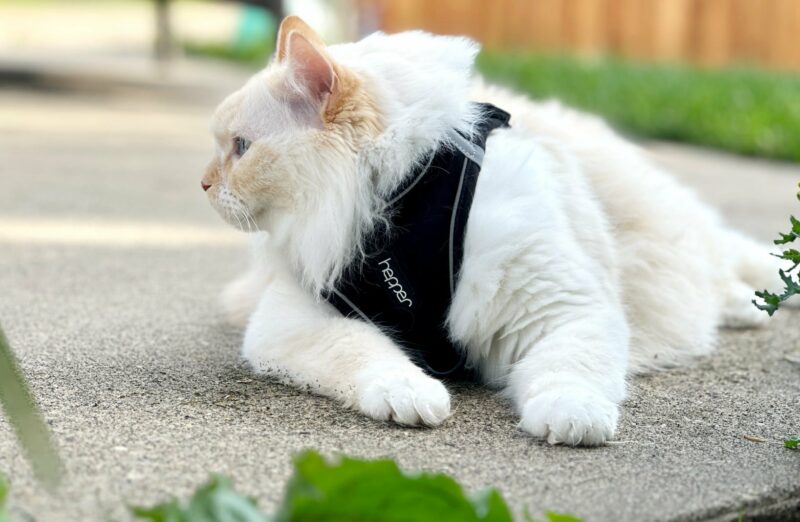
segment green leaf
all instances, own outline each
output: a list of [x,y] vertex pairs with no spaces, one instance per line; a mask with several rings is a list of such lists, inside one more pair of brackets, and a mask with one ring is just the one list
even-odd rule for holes
[[796,234],[796,235],[800,236],[800,220],[799,220],[793,216],[790,216],[790,220],[792,225],[792,233]]
[[770,317],[778,310],[780,303],[780,297],[765,290],[762,292],[755,292],[755,294],[758,298],[762,299],[763,303],[760,303],[755,300],[751,302],[759,309],[767,312]]
[[186,520],[183,510],[177,500],[172,501],[151,508],[135,507],[130,508],[131,513],[138,518],[149,520],[155,522],[180,522]]
[[0,402],[34,471],[36,477],[47,489],[54,490],[60,482],[62,468],[60,459],[50,437],[50,433],[44,422],[13,353],[3,332],[0,327]]
[[791,261],[795,263],[800,262],[800,252],[796,249],[790,249],[782,252],[782,253],[779,257],[783,259]]
[[780,233],[780,238],[773,241],[774,244],[779,245],[787,244],[792,242],[800,236],[797,235],[792,232],[788,234]]
[[779,275],[785,285],[784,293],[781,297],[781,300],[785,300],[794,295],[800,293],[800,284],[793,279],[792,276],[786,273],[782,270],[779,270]]
[[793,277],[782,270],[779,270],[779,275],[785,285],[785,289],[781,295],[774,294],[765,290],[761,292],[755,292],[756,297],[762,299],[763,303],[760,303],[755,300],[752,301],[756,307],[767,312],[771,317],[779,308],[781,303],[796,295],[800,294],[800,282],[794,280]]
[[[800,281],[796,281],[786,272],[792,272],[800,266],[800,250],[796,249],[788,249],[779,254],[771,254],[776,257],[792,262],[793,266],[786,271],[779,270],[779,275],[785,286],[784,291],[779,295],[767,291],[755,292],[756,297],[762,301],[753,300],[752,303],[759,309],[765,311],[771,316],[780,308],[781,303],[796,295],[800,295]],[[779,245],[791,243],[796,239],[800,238],[800,220],[790,215],[790,220],[792,227],[792,231],[787,234],[780,233],[781,238],[774,240],[774,244]],[[800,201],[800,193],[797,193],[798,198]]]
[[496,518],[487,518],[492,514],[496,514],[508,512],[508,508],[502,496],[496,489],[489,488],[471,496],[471,503],[475,506],[475,510],[479,520],[504,520],[494,515]]
[[[254,501],[234,492],[228,479],[215,475],[194,494],[186,505],[174,500],[150,508],[130,507],[132,514],[139,519],[154,522],[403,522],[512,522],[512,516],[503,498],[496,490],[490,489],[469,498],[453,479],[443,474],[422,473],[410,474],[402,472],[393,460],[361,460],[343,457],[330,462],[316,452],[307,450],[294,459],[294,473],[287,486],[281,508],[274,518],[268,518],[258,512]],[[576,517],[556,513],[546,513],[548,522],[581,522]]]
[[784,440],[784,445],[786,448],[793,449],[798,449],[799,446],[800,448],[800,436],[795,436],[797,437],[792,437],[788,439]]
[[[790,216],[790,221],[792,226],[792,230],[788,233],[780,233],[780,238],[773,241],[775,245],[780,245],[790,243],[796,239],[800,238],[800,220],[799,220],[793,216]],[[798,197],[800,200],[800,193],[798,193]]]
[[213,475],[211,479],[194,493],[188,504],[184,505],[174,500],[150,508],[138,507],[130,507],[131,513],[137,518],[154,522],[269,522],[268,518],[259,512],[254,501],[238,494],[232,488],[231,481],[224,477]]
[[581,522],[580,519],[571,515],[551,512],[547,512],[546,515],[548,522]]
[[0,522],[10,522],[9,516],[5,509],[5,507],[8,491],[8,484],[4,475],[0,472]]
[[298,522],[313,521],[340,522],[366,521],[395,522],[467,522],[471,521],[512,522],[510,510],[498,492],[490,490],[470,499],[453,479],[443,474],[420,473],[412,475],[403,473],[392,460],[365,461],[344,457],[329,462],[316,452],[306,451],[295,458],[295,472],[288,484],[282,507],[275,518],[276,522]]
[[[545,512],[546,522],[582,522],[581,519],[571,515],[553,512]],[[526,522],[538,522],[535,518],[530,515],[526,508],[525,514],[525,518]]]

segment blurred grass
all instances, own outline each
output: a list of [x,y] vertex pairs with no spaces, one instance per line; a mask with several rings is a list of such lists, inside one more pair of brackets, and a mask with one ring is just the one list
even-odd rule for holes
[[188,55],[235,62],[255,68],[259,68],[265,66],[274,46],[271,38],[267,40],[256,41],[241,45],[237,45],[226,43],[212,43],[184,42],[182,45],[184,52]]
[[800,162],[800,76],[747,69],[702,70],[686,66],[638,63],[614,58],[585,59],[563,56],[483,52],[478,59],[478,68],[487,78],[525,92],[536,99],[557,98],[567,104],[601,115],[621,130],[645,137],[683,142],[713,147],[743,154]]
[[266,65],[268,59],[274,48],[274,42],[277,35],[278,22],[271,13],[258,6],[243,5],[239,17],[239,25],[233,40],[229,42],[197,42],[187,41],[182,44],[184,50],[188,55],[209,57],[211,58],[236,62],[255,68],[260,68]]
[[[478,70],[492,81],[508,85],[537,99],[557,98],[567,104],[602,116],[622,131],[640,136],[712,147],[740,154],[800,162],[800,76],[746,68],[709,70],[677,65],[642,63],[613,58],[586,59],[559,55],[482,52],[477,59]],[[183,43],[187,54],[237,62],[255,68],[264,67],[273,49],[273,41],[269,39],[244,45]]]

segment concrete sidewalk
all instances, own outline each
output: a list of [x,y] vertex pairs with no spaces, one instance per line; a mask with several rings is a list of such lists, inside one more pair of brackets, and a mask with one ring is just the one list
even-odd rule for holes
[[[80,91],[26,91],[15,88],[0,91],[0,318],[41,403],[67,465],[67,479],[59,498],[48,497],[37,488],[5,422],[0,420],[0,468],[12,478],[14,512],[20,520],[61,521],[126,520],[124,503],[154,503],[171,495],[186,496],[213,471],[231,475],[242,492],[257,497],[266,511],[274,508],[290,471],[290,455],[308,447],[366,457],[393,456],[406,468],[450,472],[470,490],[496,485],[516,509],[567,511],[588,520],[736,520],[740,514],[800,519],[800,454],[783,448],[782,438],[800,433],[800,367],[784,358],[798,349],[800,314],[780,311],[764,331],[724,332],[718,352],[693,367],[633,381],[616,443],[596,450],[549,447],[520,433],[509,405],[485,390],[467,386],[454,387],[454,416],[440,429],[408,429],[368,420],[329,401],[255,378],[240,365],[237,353],[241,332],[221,324],[215,300],[222,286],[245,266],[243,237],[223,225],[207,203],[198,183],[212,147],[206,127],[215,96],[181,98],[142,88],[87,94]],[[766,241],[785,228],[788,215],[798,210],[794,196],[800,168],[655,143],[653,154],[722,208],[728,220]],[[766,443],[749,442],[744,436],[763,437]]]

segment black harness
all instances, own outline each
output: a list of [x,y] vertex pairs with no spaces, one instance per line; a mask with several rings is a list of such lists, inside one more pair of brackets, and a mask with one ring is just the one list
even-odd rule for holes
[[483,113],[471,141],[453,130],[448,137],[454,147],[443,147],[433,152],[414,173],[387,201],[391,223],[388,235],[371,238],[367,246],[367,260],[351,265],[332,291],[324,297],[345,316],[359,318],[376,325],[396,340],[417,363],[430,374],[441,377],[466,377],[465,353],[448,338],[445,320],[455,290],[462,261],[465,232],[488,135],[496,128],[508,126],[509,114],[489,104],[479,104]]

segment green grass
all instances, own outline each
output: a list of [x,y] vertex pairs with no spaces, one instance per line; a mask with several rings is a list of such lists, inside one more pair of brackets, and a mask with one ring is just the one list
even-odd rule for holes
[[186,42],[182,44],[184,51],[189,55],[228,61],[239,63],[256,68],[260,68],[265,66],[274,46],[271,37],[270,40],[257,41],[242,45],[234,45],[227,43],[204,43]]
[[529,94],[536,99],[557,98],[568,104],[603,116],[619,129],[640,136],[714,147],[742,154],[796,161],[800,161],[800,76],[746,69],[704,70],[684,66],[647,64],[611,58],[589,59],[561,56],[483,52],[478,59],[478,69],[494,82],[506,84]]

